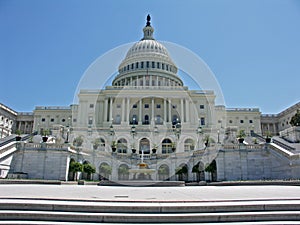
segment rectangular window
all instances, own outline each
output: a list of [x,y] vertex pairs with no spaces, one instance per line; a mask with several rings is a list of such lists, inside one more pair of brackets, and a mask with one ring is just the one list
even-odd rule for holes
[[145,108],[149,108],[149,104],[145,104],[144,107]]
[[146,64],[146,68],[149,68],[149,61],[147,61]]
[[160,66],[160,63],[158,61],[157,63],[157,67],[159,70]]
[[134,69],[134,64],[132,62],[131,67],[131,69]]
[[152,62],[152,68],[155,68],[155,62]]
[[252,125],[253,121],[254,120],[249,120],[249,124],[250,122]]
[[200,105],[200,109],[204,109],[204,105]]
[[77,122],[77,119],[75,118],[74,117],[73,122]]
[[161,106],[162,105],[158,104],[157,103],[156,108],[161,108]]
[[240,120],[240,123],[244,123],[244,120]]
[[165,64],[162,63],[162,69],[166,68],[165,67]]
[[94,104],[90,104],[89,108],[90,106],[90,108],[94,108]]
[[140,68],[139,67],[139,63],[137,61],[136,63],[136,69]]
[[141,62],[141,68],[144,68],[144,62]]
[[121,104],[117,104],[116,108],[117,106],[117,108],[121,108]]
[[205,118],[203,117],[202,116],[200,120],[201,124],[201,125],[205,125]]
[[134,103],[133,108],[137,108],[137,104],[135,104]]
[[54,122],[54,118],[51,118],[51,122]]
[[44,121],[47,119],[43,118],[41,120],[42,122],[46,122]]

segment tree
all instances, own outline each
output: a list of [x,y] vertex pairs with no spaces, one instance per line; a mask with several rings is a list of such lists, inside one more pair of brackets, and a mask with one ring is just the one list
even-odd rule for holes
[[214,159],[205,169],[206,172],[211,172],[211,173],[215,172],[217,168],[216,167],[216,162]]
[[290,123],[292,126],[300,126],[300,110],[297,110],[297,113],[291,118]]
[[106,178],[109,178],[109,176],[112,172],[112,170],[111,166],[105,163],[101,164],[101,165],[99,169],[100,169],[99,173],[100,171],[100,175]]
[[83,141],[83,140],[82,136],[79,136],[75,138],[73,142],[73,145],[77,147],[80,147],[82,145]]
[[79,162],[72,161],[69,166],[69,170],[70,172],[74,172],[75,176],[75,180],[77,180],[78,174],[78,172],[82,172],[83,170],[83,165]]
[[88,174],[88,178],[90,181],[91,177],[91,174],[95,173],[96,171],[95,167],[89,163],[85,163],[87,164],[83,164],[83,172],[84,172]]

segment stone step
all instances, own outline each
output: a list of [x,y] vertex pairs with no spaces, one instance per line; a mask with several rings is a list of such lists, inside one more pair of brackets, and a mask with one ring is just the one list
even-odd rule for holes
[[99,223],[176,223],[201,223],[205,222],[207,223],[216,222],[214,223],[223,222],[241,222],[264,221],[300,221],[300,211],[279,211],[245,212],[201,213],[137,213],[97,213],[75,212],[42,211],[33,211],[11,210],[0,210],[0,219],[2,220],[47,221],[74,222]]
[[[300,221],[262,221],[256,222],[252,221],[254,222],[229,222],[221,223],[223,222],[213,223],[193,223],[193,225],[201,224],[202,225],[299,225]],[[15,221],[0,221],[0,224],[11,225],[21,225],[19,224],[26,225],[71,225],[76,224],[80,225],[85,223],[75,222],[77,223],[71,222],[66,222],[46,221],[27,221],[21,220],[23,221],[17,220],[13,220]],[[101,225],[118,225],[121,223],[101,223]],[[90,225],[97,225],[100,223],[87,223]],[[153,223],[143,223],[143,225],[153,225]],[[138,225],[135,223],[127,223],[127,225]],[[181,225],[187,225],[192,223],[181,223]],[[165,224],[169,224],[171,223],[167,223]]]
[[134,214],[143,213],[202,213],[225,212],[249,212],[272,211],[300,211],[300,200],[286,200],[242,201],[226,201],[204,202],[129,202],[121,201],[123,202],[109,201],[105,202],[101,201],[87,201],[89,200],[82,201],[74,200],[70,201],[64,200],[15,199],[0,199],[0,210],[17,210],[40,211],[76,212],[103,213],[136,213]]

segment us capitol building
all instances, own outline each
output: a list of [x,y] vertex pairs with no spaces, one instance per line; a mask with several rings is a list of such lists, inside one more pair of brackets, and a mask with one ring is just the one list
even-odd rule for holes
[[[154,31],[148,15],[146,25],[143,29],[143,38],[132,46],[119,66],[118,71],[110,86],[97,90],[80,90],[78,96],[79,102],[68,107],[37,106],[32,113],[19,113],[1,104],[0,111],[1,140],[9,140],[1,144],[1,156],[1,177],[18,177],[39,179],[74,180],[74,173],[70,169],[70,164],[77,162],[94,166],[96,170],[90,177],[95,180],[109,180],[118,182],[132,180],[171,180],[197,181],[208,180],[213,181],[234,180],[281,179],[298,179],[300,170],[299,151],[299,128],[291,126],[289,122],[300,107],[299,103],[278,114],[270,115],[261,114],[259,108],[229,108],[215,104],[216,94],[211,90],[189,90],[178,74],[178,69],[164,45],[154,39],[153,35]],[[23,140],[10,142],[10,138],[16,129],[22,131]],[[80,179],[86,179],[89,175],[84,172],[75,175]],[[266,141],[265,136],[273,136],[272,142]],[[42,141],[42,135],[48,135],[48,141]]]

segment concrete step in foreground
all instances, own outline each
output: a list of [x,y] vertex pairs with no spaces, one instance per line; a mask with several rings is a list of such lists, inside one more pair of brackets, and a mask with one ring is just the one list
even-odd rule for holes
[[[264,224],[276,224],[274,221],[280,222],[279,224],[298,224],[295,222],[300,221],[300,200],[283,200],[261,201],[198,202],[186,203],[182,202],[178,203],[140,202],[108,202],[86,201],[73,201],[18,199],[0,199],[0,224],[14,224],[13,221],[23,221],[23,225],[26,221],[30,224],[48,222],[54,224],[51,222],[63,222],[70,223],[74,222],[87,223],[125,223],[129,224],[138,223],[219,223],[225,223],[234,222],[240,224],[243,222],[254,222],[261,221],[270,222]],[[288,223],[287,221],[296,221],[292,223]]]

